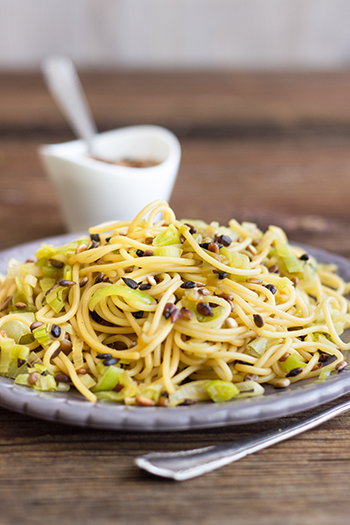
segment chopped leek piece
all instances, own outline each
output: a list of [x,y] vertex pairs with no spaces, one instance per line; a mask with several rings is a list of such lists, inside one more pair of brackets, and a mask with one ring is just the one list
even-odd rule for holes
[[239,395],[238,393],[237,398],[241,399],[243,398],[259,396],[264,394],[264,388],[257,382],[252,380],[248,380],[243,382],[238,383],[234,383],[239,390]]
[[217,402],[222,402],[229,401],[239,393],[239,389],[234,385],[236,384],[226,381],[218,380],[215,380],[204,383],[204,388],[212,401]]
[[15,342],[13,339],[9,338],[5,338],[1,340],[0,364],[0,374],[6,374],[8,371],[10,363],[13,358],[12,355],[12,351],[15,346]]
[[196,384],[187,383],[180,387],[169,395],[169,401],[168,406],[176,406],[183,402],[187,399],[191,399],[193,401],[207,401],[210,399],[208,394],[204,388],[202,384],[194,383]]
[[163,388],[163,384],[154,384],[156,385],[149,386],[144,390],[141,391],[142,396],[148,397],[148,398],[153,400],[156,404],[158,403],[161,392]]
[[83,374],[79,375],[79,378],[86,388],[90,389],[96,385],[96,382],[91,375],[86,373],[87,374]]
[[259,358],[272,346],[279,343],[280,340],[272,339],[274,338],[262,337],[258,337],[249,343],[246,348],[245,353],[254,357]]
[[296,353],[292,353],[294,354],[290,354],[286,360],[282,362],[278,362],[281,368],[284,372],[288,373],[297,368],[303,368],[307,365],[300,359],[302,359],[300,355]]
[[60,247],[56,247],[52,245],[47,245],[43,244],[35,254],[38,260],[45,258],[46,259],[54,258],[59,254],[64,254],[68,258],[73,256],[77,247],[81,244],[87,242],[87,239],[80,239]]
[[98,392],[104,390],[113,390],[120,381],[120,377],[124,370],[113,365],[111,366],[105,367],[105,370],[102,376],[99,377],[96,385],[92,389],[93,392]]
[[275,240],[275,245],[277,252],[278,256],[281,258],[286,268],[289,273],[297,273],[303,271],[303,267],[302,263],[293,253],[289,245],[285,242],[280,239]]
[[153,239],[152,245],[155,247],[160,247],[172,245],[181,243],[180,236],[180,234],[177,228],[172,224],[169,226],[162,232]]
[[318,377],[317,381],[316,379],[315,382],[316,383],[320,383],[324,382],[331,373],[331,370],[327,369],[323,369]]
[[41,346],[45,347],[45,346],[49,345],[52,341],[53,340],[48,331],[46,325],[41,325],[33,330],[32,332],[35,338]]
[[44,294],[53,287],[56,283],[56,279],[48,277],[43,277],[39,282],[41,288],[44,293]]
[[63,279],[71,281],[72,279],[72,273],[73,275],[72,267],[69,265],[65,265],[63,269]]
[[89,309],[93,311],[98,302],[107,297],[112,296],[119,296],[124,298],[126,302],[130,301],[147,305],[151,305],[156,303],[155,299],[150,295],[145,292],[139,290],[135,290],[123,285],[110,285],[100,289],[95,292],[92,296],[89,302]]
[[63,299],[63,292],[68,288],[63,286],[59,286],[58,288],[55,288],[48,293],[46,297],[47,304],[49,304],[51,308],[56,312],[54,313],[58,313],[64,308],[65,302]]
[[242,254],[238,252],[230,251],[227,248],[223,247],[219,250],[220,255],[224,255],[228,259],[229,263],[229,267],[230,265],[233,268],[249,270],[250,268],[250,260],[248,256],[244,254]]
[[9,338],[12,338],[18,344],[22,336],[26,335],[31,334],[31,331],[29,327],[25,324],[20,321],[16,320],[12,320],[5,322],[2,326],[2,330],[4,330]]

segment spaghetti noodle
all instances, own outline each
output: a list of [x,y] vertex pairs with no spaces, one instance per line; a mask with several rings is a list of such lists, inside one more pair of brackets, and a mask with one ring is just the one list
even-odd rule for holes
[[67,391],[72,384],[90,401],[102,400],[119,401],[129,404],[172,406],[210,399],[220,401],[262,394],[264,382],[281,389],[305,378],[320,380],[346,367],[343,352],[350,349],[340,336],[350,323],[348,294],[350,287],[337,273],[334,266],[321,264],[299,247],[290,246],[282,229],[272,226],[263,234],[255,224],[231,220],[228,227],[196,221],[178,221],[167,202],[155,201],[140,212],[133,221],[106,223],[90,229],[90,238],[83,238],[62,247],[43,245],[36,254],[36,259],[21,263],[15,260],[10,261],[7,275],[0,279],[0,373],[14,379],[16,383],[47,391]]

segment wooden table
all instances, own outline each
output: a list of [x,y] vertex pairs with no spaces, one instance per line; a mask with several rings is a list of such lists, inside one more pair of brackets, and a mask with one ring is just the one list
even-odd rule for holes
[[[138,123],[161,124],[171,129],[181,138],[183,159],[171,203],[178,216],[226,222],[232,217],[258,222],[262,229],[275,222],[283,227],[291,239],[324,248],[350,257],[350,74],[83,74],[81,76],[100,130]],[[267,525],[282,524],[345,524],[350,510],[350,416],[344,415],[312,431],[200,478],[181,483],[154,478],[138,470],[132,463],[136,455],[155,450],[174,450],[225,442],[277,425],[283,421],[189,432],[159,433],[118,432],[88,430],[41,421],[0,409],[0,525],[45,523],[56,524],[203,524]],[[69,140],[74,138],[37,75],[1,75],[0,83],[0,245],[2,249],[28,241],[62,233],[64,229],[55,194],[44,174],[37,155],[38,144]]]

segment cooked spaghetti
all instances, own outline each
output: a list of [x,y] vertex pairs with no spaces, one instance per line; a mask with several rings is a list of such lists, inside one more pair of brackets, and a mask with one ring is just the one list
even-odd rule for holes
[[0,279],[0,374],[13,378],[15,383],[46,391],[67,391],[72,384],[90,401],[103,400],[124,402],[128,404],[172,406],[207,400],[222,401],[263,394],[265,382],[282,389],[307,377],[322,381],[330,374],[341,371],[347,365],[342,352],[350,348],[339,336],[350,325],[349,302],[345,296],[350,288],[336,272],[336,267],[319,263],[302,249],[290,245],[283,231],[273,225],[263,234],[254,223],[239,223],[232,219],[227,227],[195,220],[178,220],[166,202],[156,200],[140,212],[133,221],[106,223],[90,229],[90,236],[60,247],[42,245],[33,258],[21,263],[13,259],[9,263],[8,273]]

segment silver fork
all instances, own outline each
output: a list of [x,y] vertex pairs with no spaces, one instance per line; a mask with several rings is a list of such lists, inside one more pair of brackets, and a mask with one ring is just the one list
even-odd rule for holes
[[154,452],[135,458],[135,462],[138,467],[155,475],[180,481],[190,479],[201,475],[219,468],[253,453],[290,438],[311,429],[332,418],[350,409],[350,399],[302,420],[282,427],[271,429],[237,441],[190,450],[174,452]]

